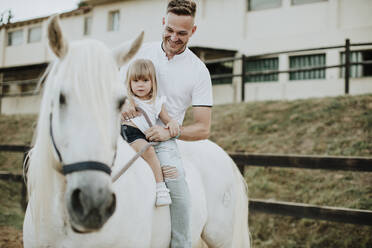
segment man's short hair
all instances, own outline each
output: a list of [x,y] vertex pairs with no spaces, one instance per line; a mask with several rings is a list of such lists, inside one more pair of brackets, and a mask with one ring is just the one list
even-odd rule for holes
[[170,13],[172,13],[178,15],[183,15],[195,17],[196,9],[196,3],[192,0],[169,0],[167,8],[167,14]]

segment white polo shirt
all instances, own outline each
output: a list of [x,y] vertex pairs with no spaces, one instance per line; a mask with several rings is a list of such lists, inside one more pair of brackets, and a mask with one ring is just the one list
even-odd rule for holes
[[[182,123],[187,109],[190,105],[195,106],[205,106],[212,107],[213,103],[211,78],[208,70],[203,62],[190,50],[187,47],[184,52],[178,55],[176,55],[169,61],[161,46],[161,42],[153,42],[144,44],[134,59],[148,59],[152,61],[155,67],[158,86],[158,96],[167,96],[167,100],[165,106],[171,118],[176,119],[181,125]],[[126,66],[121,69],[121,73],[124,83],[126,72],[128,67]]]

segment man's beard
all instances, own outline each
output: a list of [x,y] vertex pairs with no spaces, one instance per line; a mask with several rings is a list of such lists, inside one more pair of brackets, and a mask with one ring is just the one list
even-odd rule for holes
[[184,51],[187,44],[187,43],[180,42],[176,42],[174,43],[178,46],[175,48],[173,48],[170,43],[170,39],[166,39],[166,43],[169,51],[170,52],[175,55],[176,55],[183,52]]

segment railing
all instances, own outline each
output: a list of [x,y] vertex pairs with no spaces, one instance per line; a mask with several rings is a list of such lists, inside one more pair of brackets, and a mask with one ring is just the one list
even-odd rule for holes
[[[361,62],[356,62],[352,63],[350,60],[351,47],[362,46],[372,46],[372,43],[355,43],[351,44],[349,39],[345,39],[345,45],[323,47],[295,50],[291,50],[272,53],[268,53],[256,55],[251,55],[249,56],[243,55],[240,57],[227,58],[221,59],[209,60],[204,63],[207,64],[213,64],[226,62],[230,62],[241,61],[241,73],[235,73],[213,74],[211,76],[212,80],[215,79],[233,78],[237,77],[241,78],[241,98],[243,102],[245,98],[245,80],[244,80],[246,76],[254,76],[261,75],[286,73],[301,72],[323,69],[340,68],[345,68],[344,85],[344,93],[349,95],[350,69],[352,65],[372,65],[372,60],[368,60]],[[257,72],[250,72],[246,71],[246,64],[248,60],[271,56],[282,54],[289,54],[325,50],[336,49],[340,49],[343,48],[345,53],[345,63],[340,63],[340,64],[324,66],[308,67],[299,69],[279,70],[269,70]]]
[[[275,167],[286,168],[309,169],[339,170],[363,172],[372,172],[372,157],[343,157],[339,156],[335,157],[325,156],[308,156],[286,155],[247,154],[239,153],[231,153],[230,155],[237,165],[244,176],[244,170],[246,166]],[[251,211],[290,216],[300,218],[306,218],[347,223],[372,226],[372,211],[368,210],[352,209],[336,207],[320,206],[300,203],[284,202],[270,200],[254,199],[250,199],[249,204]]]
[[[310,156],[282,155],[247,154],[240,153],[230,153],[230,155],[235,162],[243,175],[246,166],[253,166],[274,167],[287,168],[310,169],[341,170],[347,171],[368,172],[372,172],[372,158],[358,157],[350,157]],[[335,207],[319,206],[307,204],[258,199],[250,199],[249,202],[250,211],[290,216],[300,218],[306,218],[347,223],[372,226],[372,211],[368,210],[351,209]],[[26,203],[26,189],[22,175],[4,172],[0,172],[0,180],[10,180],[23,183],[21,204],[25,209]],[[0,151],[17,152],[22,152],[24,153],[31,148],[28,146],[0,145]]]
[[[22,183],[22,186],[21,199],[20,203],[23,209],[26,210],[27,202],[27,190],[24,179],[23,174],[17,173],[13,173],[2,171],[0,171],[0,180],[4,180],[18,182]],[[30,146],[20,145],[0,145],[0,152],[22,152],[23,154],[22,166],[23,168],[23,162],[26,158],[26,152],[30,150]]]
[[4,88],[8,86],[18,85],[19,86],[36,86],[40,79],[41,78],[37,78],[33,79],[25,80],[12,81],[0,82],[0,88],[2,89],[0,92],[0,98],[3,97],[10,97],[27,96],[38,95],[39,93],[39,91],[37,91],[34,89],[26,91],[17,92],[17,93],[8,92],[4,92]]

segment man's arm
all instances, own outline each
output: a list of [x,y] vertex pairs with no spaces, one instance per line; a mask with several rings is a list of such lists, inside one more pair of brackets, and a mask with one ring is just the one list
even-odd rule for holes
[[[193,124],[186,126],[181,127],[181,131],[179,139],[189,141],[194,141],[198,140],[207,139],[210,133],[211,117],[211,107],[204,107],[199,106],[195,107],[192,107],[193,117]],[[159,126],[154,126],[147,130],[145,134],[147,139],[151,141],[165,141],[170,139],[171,137],[169,130]]]
[[212,108],[210,107],[201,107],[197,106],[199,107],[192,107],[193,121],[193,123],[187,126],[185,126],[181,127],[181,134],[179,138],[179,139],[187,141],[194,141],[198,140],[207,139],[208,138],[210,134],[211,118]]

